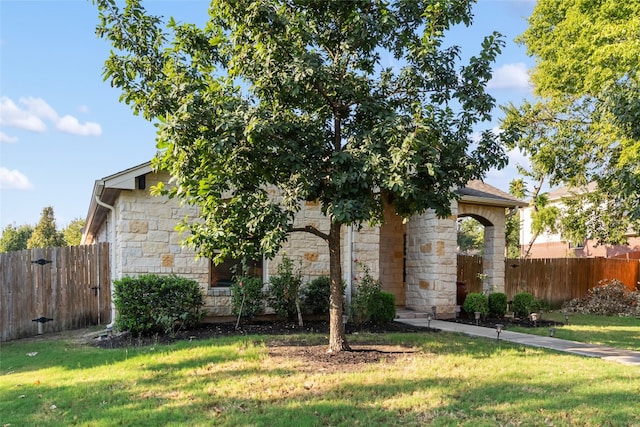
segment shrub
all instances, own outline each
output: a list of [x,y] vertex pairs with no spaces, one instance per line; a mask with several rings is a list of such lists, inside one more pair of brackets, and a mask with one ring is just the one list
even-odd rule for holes
[[536,309],[536,304],[535,299],[531,293],[525,292],[521,292],[514,295],[512,308],[515,316],[519,317],[524,318],[529,316],[531,312]]
[[600,281],[598,286],[589,289],[585,297],[571,300],[562,307],[578,313],[605,315],[636,316],[640,315],[640,291],[631,291],[622,283],[618,279]]
[[306,313],[317,314],[325,314],[329,313],[330,283],[330,278],[327,276],[320,276],[309,282],[301,291],[301,299],[303,308]]
[[373,322],[380,322],[378,323],[390,322],[394,320],[396,316],[395,300],[396,301],[395,295],[388,292],[381,291],[371,295],[368,308],[369,316],[369,320]]
[[263,283],[261,278],[245,276],[237,278],[232,285],[232,313],[236,316],[247,319],[252,319],[256,316],[264,312],[263,291]]
[[359,324],[368,321],[371,316],[370,308],[372,299],[379,293],[381,292],[381,285],[380,281],[375,279],[371,276],[369,267],[361,263],[357,262],[356,263],[363,271],[362,275],[360,279],[354,279],[355,283],[355,291],[351,303],[352,317],[354,321]]
[[488,307],[490,315],[499,317],[503,317],[505,315],[507,308],[507,298],[506,294],[499,292],[495,292],[488,295]]
[[476,312],[480,312],[482,316],[486,316],[489,312],[488,300],[487,296],[481,293],[472,293],[467,293],[463,306],[464,310],[470,315],[474,314]]
[[174,275],[164,276],[151,274],[137,277],[127,277],[114,281],[114,302],[117,312],[115,324],[118,329],[129,331],[134,334],[141,335],[157,332],[174,333],[178,328],[194,326],[200,322],[205,313],[202,309],[203,303],[203,297],[197,282],[193,280],[179,277]]
[[278,266],[277,273],[269,279],[269,284],[266,291],[266,298],[269,305],[275,312],[279,316],[291,320],[296,318],[300,295],[300,288],[302,284],[302,276],[299,270],[294,272],[293,261],[285,255]]

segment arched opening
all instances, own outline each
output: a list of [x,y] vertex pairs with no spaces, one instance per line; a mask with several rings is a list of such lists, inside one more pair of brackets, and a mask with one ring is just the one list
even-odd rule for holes
[[[457,280],[465,283],[467,292],[482,292],[486,294],[504,290],[504,284],[505,213],[504,208],[462,203],[460,202],[458,214],[459,230],[465,231],[464,227],[473,229],[467,222],[476,221],[475,229],[483,228],[482,239],[482,249],[476,254],[458,254]],[[480,239],[477,238],[476,246],[480,246]]]

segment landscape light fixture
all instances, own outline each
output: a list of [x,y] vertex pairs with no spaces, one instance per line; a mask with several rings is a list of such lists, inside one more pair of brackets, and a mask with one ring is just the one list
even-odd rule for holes
[[550,337],[554,337],[555,333],[555,328],[551,327],[553,328],[549,328],[549,335]]
[[428,326],[430,329],[430,323],[432,319],[432,313],[427,313],[427,318]]
[[531,313],[530,316],[532,323],[533,321],[534,326],[537,326],[538,314],[536,313]]
[[500,338],[500,333],[502,332],[503,328],[504,325],[500,324],[496,324],[497,339],[499,342]]
[[479,326],[480,314],[482,314],[478,311],[475,311],[474,313],[476,322],[476,326]]
[[565,324],[568,325],[569,323],[569,315],[567,310],[563,310],[563,314],[565,319]]

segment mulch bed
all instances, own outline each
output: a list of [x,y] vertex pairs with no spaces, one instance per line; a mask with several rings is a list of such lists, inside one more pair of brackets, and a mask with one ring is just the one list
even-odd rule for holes
[[[95,345],[102,348],[116,348],[160,344],[166,344],[174,342],[187,340],[191,341],[226,336],[261,335],[279,336],[306,333],[329,334],[329,322],[325,320],[319,320],[305,321],[302,327],[295,322],[291,322],[276,320],[261,320],[247,323],[240,323],[237,329],[235,322],[215,323],[205,323],[193,328],[178,331],[174,334],[156,334],[138,337],[127,333],[113,335],[96,341]],[[358,333],[377,333],[382,334],[392,332],[437,332],[435,328],[417,327],[398,322],[390,322],[386,323],[365,323],[361,325],[356,325],[349,323],[345,326],[346,335]]]
[[[478,325],[481,326],[491,328],[495,328],[497,324],[502,324],[507,331],[512,326],[517,326],[527,328],[545,328],[557,326],[563,323],[544,319],[537,320],[535,323],[528,318],[503,318],[487,317],[479,320]],[[476,325],[476,319],[466,315],[462,315],[459,319],[449,320],[453,322],[472,325]]]
[[[167,344],[179,341],[195,341],[218,337],[245,335],[260,335],[269,336],[269,340],[265,342],[268,348],[271,363],[282,361],[294,362],[298,370],[313,372],[334,372],[355,371],[371,363],[393,363],[419,351],[418,349],[404,346],[384,344],[380,342],[360,343],[351,346],[351,351],[329,353],[327,345],[312,345],[302,342],[295,342],[285,336],[302,333],[325,334],[328,338],[329,322],[325,320],[305,321],[303,327],[294,322],[264,320],[240,324],[237,329],[235,322],[203,324],[197,327],[171,334],[158,334],[149,336],[135,337],[127,333],[114,335],[94,340],[94,345],[107,349],[163,344]],[[438,333],[438,328],[418,327],[399,322],[367,323],[361,325],[347,324],[345,330],[347,337],[353,334],[366,333],[381,334],[394,332],[409,333]],[[505,330],[514,325],[529,327],[551,327],[559,323],[545,320],[538,321],[535,325],[527,319],[507,319],[485,318],[480,321],[480,326],[495,328],[496,323],[504,324]],[[451,320],[452,322],[476,324],[475,319],[463,318]]]

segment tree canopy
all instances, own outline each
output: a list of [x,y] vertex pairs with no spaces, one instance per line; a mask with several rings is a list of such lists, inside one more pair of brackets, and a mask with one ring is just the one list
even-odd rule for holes
[[[96,34],[107,39],[115,49],[105,64],[105,78],[122,90],[121,99],[149,120],[158,120],[157,145],[160,151],[153,165],[169,171],[176,186],[159,186],[158,190],[200,207],[200,218],[185,220],[180,227],[191,232],[187,240],[210,258],[274,255],[291,232],[305,231],[327,241],[330,255],[331,297],[330,301],[331,329],[329,346],[332,351],[347,349],[342,322],[341,231],[343,225],[381,224],[385,205],[390,205],[404,218],[431,209],[441,216],[449,215],[456,189],[471,179],[482,178],[487,170],[504,165],[506,158],[497,137],[487,129],[477,141],[470,135],[489,118],[495,101],[484,89],[491,76],[491,66],[503,43],[497,32],[479,42],[479,53],[463,65],[459,46],[445,46],[444,35],[451,26],[472,24],[471,0],[338,1],[256,0],[212,1],[208,21],[203,28],[150,15],[138,0],[129,0],[121,10],[113,0],[97,0],[101,18]],[[303,229],[293,229],[293,218],[305,201],[318,201],[331,226],[325,231],[309,225]],[[267,188],[277,188],[280,196],[274,199]]]
[[68,246],[73,246],[80,245],[82,237],[82,229],[85,225],[85,220],[80,218],[76,218],[69,223],[62,231],[65,243]]
[[[576,193],[559,225],[564,235],[576,240],[593,237],[603,243],[621,243],[630,226],[640,231],[640,92],[638,68],[640,61],[640,3],[611,0],[538,0],[527,29],[518,39],[537,60],[531,75],[536,97],[535,102],[526,102],[518,107],[511,105],[505,108],[507,114],[502,124],[505,139],[511,147],[519,147],[533,162],[527,176],[539,184],[546,179],[551,186],[564,185],[574,189]],[[580,191],[592,182],[597,184],[596,191]]]
[[55,217],[53,207],[49,206],[44,208],[39,223],[34,227],[33,232],[28,240],[27,245],[28,249],[36,248],[57,247],[66,246],[63,233],[57,230],[55,221]]
[[23,250],[27,249],[27,243],[33,232],[33,226],[28,225],[17,226],[10,224],[4,228],[0,237],[0,253]]

